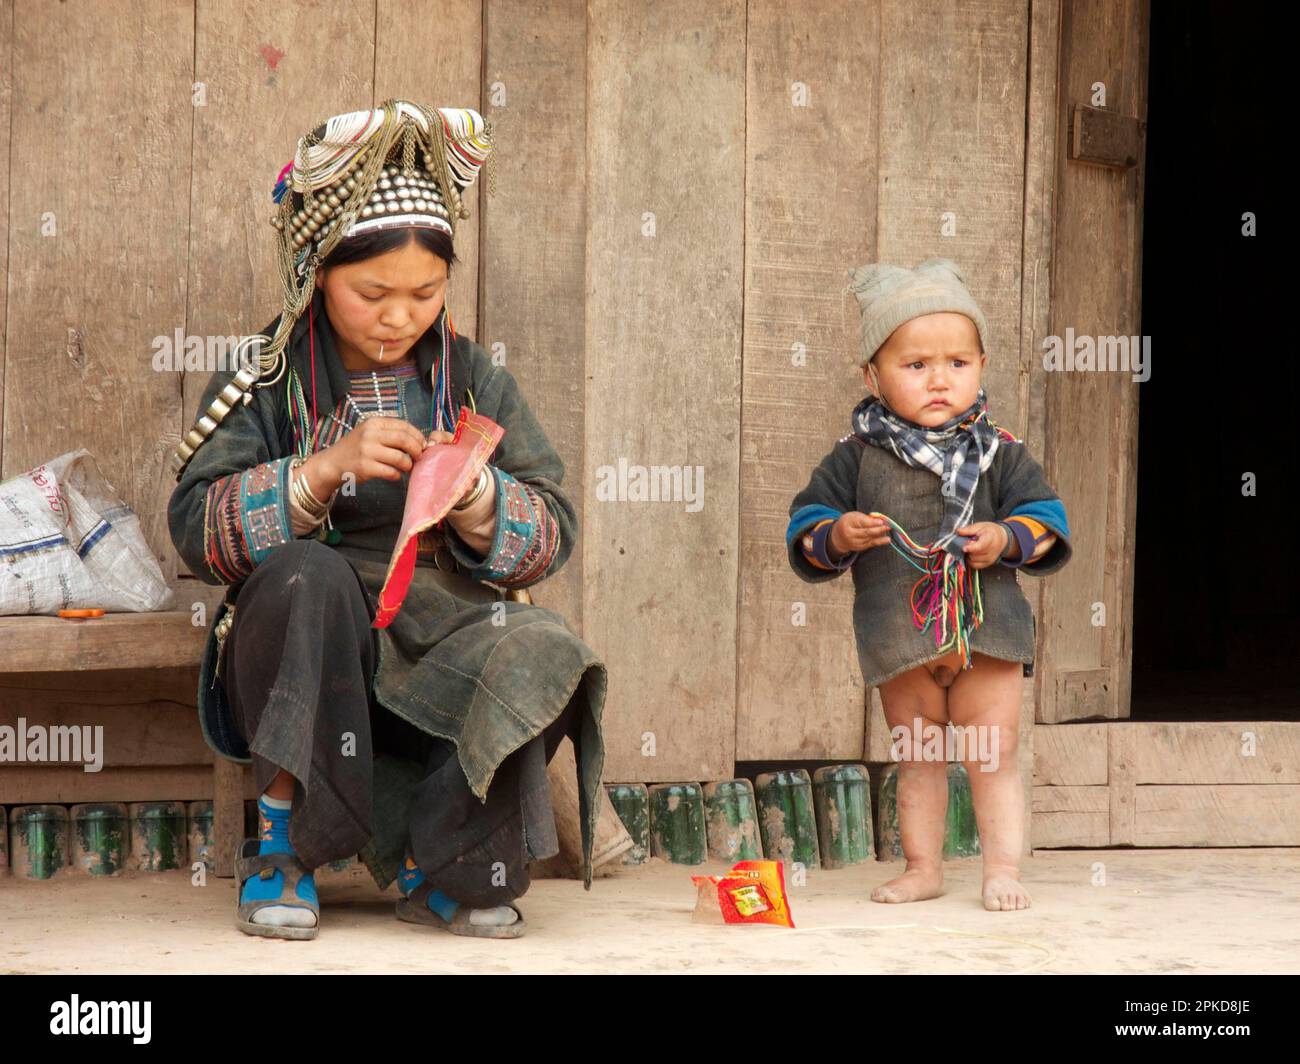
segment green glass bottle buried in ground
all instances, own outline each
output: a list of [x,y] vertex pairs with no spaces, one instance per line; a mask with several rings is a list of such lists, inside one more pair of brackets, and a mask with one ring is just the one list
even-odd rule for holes
[[813,787],[819,847],[823,869],[836,869],[850,866],[868,860],[874,854],[869,777],[864,765],[845,764],[820,767],[813,774]]
[[129,842],[129,824],[127,806],[121,803],[90,803],[72,806],[72,865],[80,872],[94,876],[110,876],[118,874],[126,866],[130,851]]
[[757,805],[751,782],[745,778],[707,783],[704,788],[708,854],[711,859],[734,863],[738,861],[761,859],[763,855],[758,825]]
[[16,806],[10,812],[10,847],[12,871],[15,876],[31,879],[49,879],[68,865],[70,852],[70,833],[68,812],[65,807],[51,804]]
[[766,858],[780,861],[787,865],[800,864],[805,870],[817,868],[820,861],[811,781],[805,769],[793,769],[760,774],[754,782],[763,847]]
[[[975,857],[981,854],[978,830],[967,772],[962,763],[950,762],[947,769],[948,798],[943,859]],[[879,831],[878,854],[880,860],[895,860],[904,858],[899,830],[896,789],[897,785],[897,764],[890,764],[886,769],[881,782],[879,800]]]
[[187,804],[188,838],[188,859],[191,867],[196,863],[203,863],[210,870],[214,867],[215,863],[212,853],[214,843],[213,830],[213,806],[211,801],[194,801]]
[[651,844],[653,855],[676,864],[697,865],[704,863],[706,856],[706,827],[702,790],[697,782],[657,784],[649,789]]
[[649,794],[646,786],[640,783],[605,784],[611,803],[624,827],[632,838],[633,846],[621,857],[621,863],[626,866],[644,865],[649,855],[651,846]]
[[187,859],[188,847],[186,808],[182,802],[143,802],[129,804],[133,864],[138,870],[144,872],[165,871],[184,867]]

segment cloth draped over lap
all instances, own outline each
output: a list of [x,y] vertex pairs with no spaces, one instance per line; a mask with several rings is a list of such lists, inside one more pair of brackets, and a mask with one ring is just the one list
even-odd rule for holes
[[[505,758],[537,738],[575,697],[582,701],[576,749],[585,882],[588,886],[603,761],[601,718],[606,688],[606,666],[557,612],[506,597],[506,589],[529,587],[558,571],[573,550],[578,532],[576,510],[562,486],[563,464],[506,367],[496,365],[478,344],[447,333],[452,409],[461,410],[458,444],[429,446],[435,464],[462,462],[457,481],[407,509],[409,473],[398,482],[375,478],[338,497],[331,512],[339,551],[357,572],[377,618],[382,588],[408,560],[414,560],[399,610],[371,630],[379,651],[373,689],[376,702],[423,732],[453,743],[469,790],[481,804]],[[288,508],[288,463],[296,452],[285,382],[253,390],[251,403],[237,405],[187,464],[169,502],[168,525],[180,556],[199,580],[231,587],[212,617],[199,682],[199,713],[205,739],[217,754],[243,763],[251,760],[247,744],[236,728],[219,674],[221,648],[215,632],[230,606],[237,626],[239,584],[277,546],[293,539]],[[320,291],[296,325],[286,351],[302,382],[312,381],[308,317],[315,337],[317,438],[335,442],[356,424],[349,416],[347,373],[339,359]],[[378,755],[374,767],[374,838],[360,856],[381,888],[394,881],[403,856],[406,815],[423,766]],[[496,481],[496,529],[485,555],[473,551],[437,513],[464,493],[483,462]],[[431,372],[444,349],[445,311],[414,345],[424,408],[408,411],[408,420],[424,429],[432,408]],[[198,404],[204,410],[235,373],[215,372]],[[319,697],[285,674],[278,688],[291,698]],[[308,384],[304,402],[310,416],[313,398]]]

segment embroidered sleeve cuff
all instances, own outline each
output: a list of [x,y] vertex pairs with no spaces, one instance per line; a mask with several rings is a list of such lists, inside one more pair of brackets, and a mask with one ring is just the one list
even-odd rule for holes
[[[820,582],[836,578],[856,560],[857,552],[846,556],[837,563],[832,563],[826,553],[825,541],[834,522],[841,515],[841,511],[822,504],[810,504],[798,508],[792,514],[786,530],[786,544],[789,563],[798,577],[807,582]],[[816,554],[820,544],[821,556]],[[819,531],[821,539],[816,538]]]
[[838,561],[833,561],[829,554],[829,537],[835,522],[832,518],[824,518],[800,537],[800,545],[804,555],[810,563],[821,569],[833,571],[841,571],[851,568],[859,552],[851,552]]
[[225,584],[244,580],[275,547],[294,540],[289,503],[289,456],[260,464],[240,473],[227,475],[209,485],[205,502],[205,559],[214,577]]
[[467,569],[471,579],[490,581],[504,587],[525,587],[539,580],[554,560],[559,546],[559,530],[542,497],[534,488],[495,466],[488,465],[495,482],[495,530],[485,558],[472,552],[452,527],[446,539],[452,555]]
[[1014,560],[1005,558],[1000,559],[1000,564],[1008,568],[1020,568],[1027,564],[1034,564],[1038,559],[1033,559],[1033,553],[1043,540],[1054,533],[1043,524],[1031,518],[1020,516],[1014,516],[998,522],[1012,534],[1019,548],[1019,557]]

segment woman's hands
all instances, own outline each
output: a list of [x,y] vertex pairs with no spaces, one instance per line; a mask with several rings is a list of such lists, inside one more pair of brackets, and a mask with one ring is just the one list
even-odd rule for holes
[[415,461],[428,445],[452,440],[452,433],[436,429],[426,438],[419,429],[403,418],[372,416],[361,421],[337,443],[311,456],[302,467],[318,496],[335,491],[351,473],[358,485],[374,479],[397,481],[412,469]]

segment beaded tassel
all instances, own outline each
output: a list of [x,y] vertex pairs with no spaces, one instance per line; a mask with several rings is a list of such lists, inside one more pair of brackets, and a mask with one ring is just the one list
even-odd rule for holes
[[923,574],[913,586],[910,597],[914,626],[923,632],[934,626],[936,647],[942,653],[956,648],[960,652],[963,669],[971,666],[970,636],[983,622],[983,610],[978,571],[970,569],[965,559],[954,554],[945,547],[917,544],[903,528],[885,514],[874,512],[868,515],[886,520],[891,529],[890,546]]

